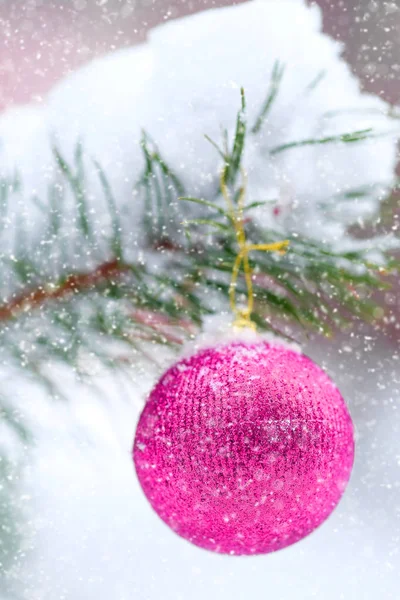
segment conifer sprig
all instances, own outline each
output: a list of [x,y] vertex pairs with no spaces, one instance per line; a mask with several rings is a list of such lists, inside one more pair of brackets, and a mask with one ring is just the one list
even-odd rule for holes
[[[199,329],[206,315],[228,310],[229,281],[237,251],[233,223],[220,198],[220,188],[209,198],[191,197],[148,133],[143,132],[141,144],[144,168],[136,187],[143,209],[146,240],[140,258],[127,251],[125,234],[131,225],[121,215],[106,173],[98,162],[94,162],[110,224],[110,236],[104,245],[104,232],[99,232],[88,207],[84,148],[79,142],[71,166],[57,149],[53,150],[63,184],[50,186],[48,200],[34,199],[47,224],[42,237],[32,248],[23,243],[22,225],[13,255],[0,257],[18,283],[0,306],[0,352],[2,364],[19,369],[44,383],[50,391],[58,393],[47,367],[49,362],[59,361],[68,365],[84,378],[86,361],[94,358],[110,367],[126,368],[139,353],[146,354],[149,343],[176,346]],[[286,335],[293,324],[321,333],[332,333],[337,326],[350,323],[353,318],[374,319],[380,311],[372,291],[387,288],[387,272],[397,268],[397,262],[388,258],[384,266],[372,264],[365,251],[337,252],[327,245],[293,234],[284,233],[290,242],[290,250],[284,255],[257,253],[251,255],[255,301],[254,319],[260,329],[270,329]],[[243,90],[232,143],[224,131],[222,145],[210,140],[221,159],[227,185],[236,199],[240,191],[237,175],[243,166],[244,149],[247,135],[256,135],[276,96],[285,70],[278,63],[274,69],[266,101],[260,111],[259,127],[247,128],[245,96]],[[249,198],[246,208],[246,234],[251,243],[272,243],[282,239],[282,233],[261,228],[253,219],[253,211],[268,202]],[[357,142],[374,133],[368,130],[329,138],[296,142],[271,150],[276,152],[308,144]],[[74,235],[71,241],[62,233],[66,216],[64,209],[66,188],[75,202]],[[9,195],[19,189],[18,176],[11,181],[3,181],[0,186],[2,224],[7,218]],[[62,256],[57,273],[44,277],[41,266],[43,260],[42,241],[51,254]],[[93,263],[93,268],[83,271],[73,267],[77,242]],[[341,201],[349,202],[372,191],[362,189],[347,193]],[[15,428],[15,423],[0,399],[2,419]],[[237,282],[238,298],[245,289],[243,278]]]

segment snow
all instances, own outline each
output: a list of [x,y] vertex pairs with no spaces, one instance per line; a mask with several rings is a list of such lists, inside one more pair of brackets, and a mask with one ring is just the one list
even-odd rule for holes
[[[298,343],[281,338],[271,332],[265,332],[261,333],[248,328],[240,328],[232,326],[234,319],[230,313],[228,314],[221,312],[221,314],[204,318],[201,332],[195,336],[193,340],[186,341],[178,356],[181,357],[187,357],[205,348],[210,348],[220,344],[228,344],[234,341],[243,341],[253,343],[260,341],[264,341],[273,346],[275,345],[282,346],[295,352],[301,353],[301,347]],[[174,356],[173,361],[177,359]]]

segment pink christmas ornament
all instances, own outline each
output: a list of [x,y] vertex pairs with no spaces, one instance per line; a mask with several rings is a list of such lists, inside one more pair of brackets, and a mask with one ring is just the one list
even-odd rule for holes
[[304,538],[327,518],[340,500],[350,476],[354,455],[353,425],[342,396],[327,375],[307,357],[287,347],[261,341],[250,342],[237,341],[204,350],[177,363],[164,374],[150,395],[139,421],[133,451],[135,467],[143,490],[155,511],[175,532],[200,547],[222,553],[248,555],[277,551]]

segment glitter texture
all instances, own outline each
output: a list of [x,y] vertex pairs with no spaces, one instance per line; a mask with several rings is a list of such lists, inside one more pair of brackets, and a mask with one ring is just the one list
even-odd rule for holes
[[177,363],[164,374],[150,395],[139,421],[133,450],[135,467],[144,493],[159,516],[178,534],[202,548],[235,555],[267,553],[283,548],[305,537],[327,518],[339,501],[350,476],[354,455],[353,426],[348,410],[338,390],[325,373],[307,357],[283,346],[262,342],[249,343],[238,341],[201,351]]

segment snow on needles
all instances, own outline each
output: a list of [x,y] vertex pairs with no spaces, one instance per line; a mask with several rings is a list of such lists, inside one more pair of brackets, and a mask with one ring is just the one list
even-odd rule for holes
[[[35,194],[46,204],[50,184],[60,179],[51,150],[54,144],[71,164],[77,143],[81,141],[85,156],[85,184],[91,211],[105,239],[111,227],[93,159],[98,161],[106,173],[123,217],[125,241],[131,248],[144,242],[141,236],[144,201],[134,188],[145,166],[140,144],[143,129],[156,143],[162,156],[183,182],[188,194],[214,199],[218,182],[219,156],[203,134],[221,142],[221,127],[226,129],[232,141],[240,101],[240,86],[245,89],[249,130],[254,125],[267,96],[274,68],[283,70],[276,97],[258,131],[247,135],[244,165],[249,175],[249,200],[276,200],[259,209],[255,215],[259,222],[276,230],[297,232],[334,244],[338,249],[348,247],[350,239],[347,231],[350,224],[372,218],[393,182],[396,159],[396,125],[387,115],[388,105],[379,98],[360,91],[358,82],[341,56],[342,46],[321,32],[321,16],[318,7],[309,7],[300,0],[256,0],[241,5],[211,10],[164,24],[151,31],[147,44],[118,51],[93,61],[56,85],[44,106],[8,110],[0,120],[0,175],[9,177],[18,168],[23,186],[10,206],[2,246],[3,251],[13,243],[16,210],[26,216],[26,239],[34,243],[43,231],[43,214],[31,197]],[[372,138],[353,143],[333,142],[292,148],[277,152],[283,145],[306,140],[317,140],[372,128]],[[73,205],[67,194],[65,205],[67,228],[71,229]],[[343,201],[344,194],[361,188],[366,194]],[[87,257],[76,257],[76,267],[88,268]]]

